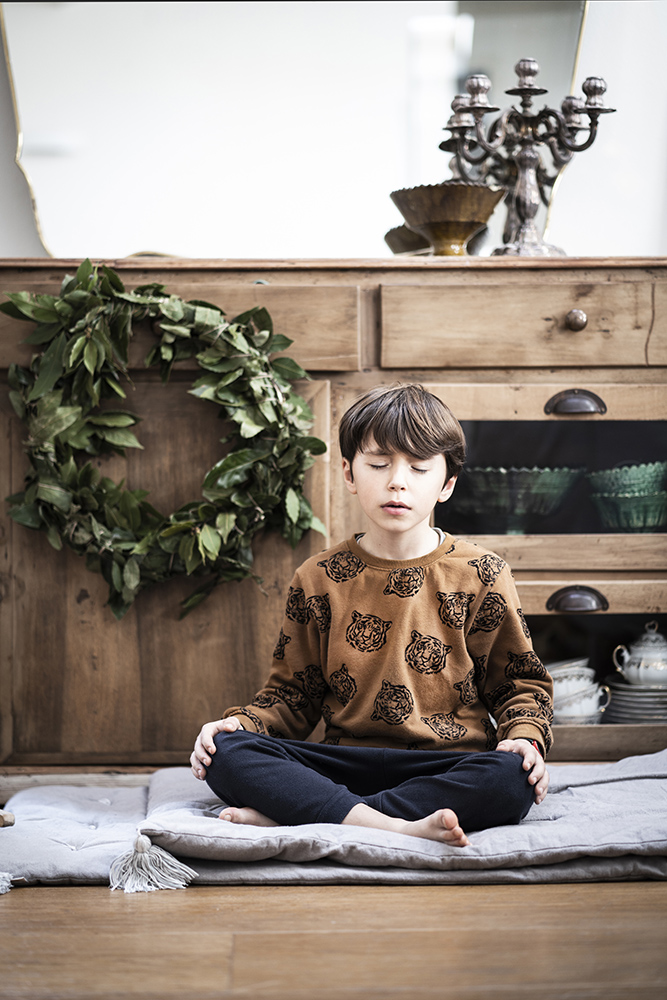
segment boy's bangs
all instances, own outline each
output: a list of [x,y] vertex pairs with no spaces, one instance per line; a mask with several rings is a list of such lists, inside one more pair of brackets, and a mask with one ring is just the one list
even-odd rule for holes
[[433,433],[434,428],[418,424],[408,411],[400,414],[384,413],[377,415],[367,428],[367,432],[361,447],[364,451],[371,439],[380,451],[387,454],[399,452],[421,460],[425,460],[443,452],[446,446],[439,436]]

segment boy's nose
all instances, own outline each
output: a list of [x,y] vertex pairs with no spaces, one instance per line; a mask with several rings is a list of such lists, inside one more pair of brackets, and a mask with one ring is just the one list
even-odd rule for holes
[[389,489],[397,491],[406,489],[406,484],[405,477],[399,472],[395,471],[392,475],[389,484]]

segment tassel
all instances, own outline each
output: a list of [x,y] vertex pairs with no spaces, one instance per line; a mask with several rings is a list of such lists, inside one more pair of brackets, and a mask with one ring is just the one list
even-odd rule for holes
[[198,875],[195,871],[173,858],[170,854],[161,848],[152,844],[147,836],[140,834],[136,838],[133,851],[120,856],[112,863],[109,876],[111,889],[123,889],[126,893],[154,891],[160,889],[176,889],[185,887]]
[[11,880],[11,874],[4,872],[0,872],[0,894],[4,893],[9,892],[12,887]]

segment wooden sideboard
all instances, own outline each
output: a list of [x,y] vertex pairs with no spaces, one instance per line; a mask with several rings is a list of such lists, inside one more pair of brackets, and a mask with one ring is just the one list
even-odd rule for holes
[[[520,432],[522,425],[636,423],[639,439],[660,428],[659,457],[667,459],[667,259],[406,259],[334,261],[213,261],[137,258],[111,262],[128,288],[155,281],[184,298],[215,302],[231,316],[259,303],[270,309],[276,330],[295,340],[290,352],[314,377],[301,387],[316,413],[315,432],[331,444],[309,475],[309,493],[333,541],[363,529],[363,519],[341,482],[335,432],[341,413],[359,392],[378,383],[418,380],[444,399],[462,421],[504,421]],[[265,537],[257,547],[256,564],[264,588],[248,582],[223,586],[183,621],[178,620],[179,603],[190,584],[180,579],[146,592],[120,623],[105,609],[106,585],[73,554],[51,550],[44,536],[18,526],[6,516],[0,519],[3,564],[0,575],[0,764],[5,768],[150,766],[186,762],[196,731],[228,704],[249,699],[265,674],[282,618],[283,597],[295,566],[326,543],[314,532],[294,552],[279,539]],[[596,618],[635,615],[638,633],[647,619],[667,613],[667,536],[663,534],[564,533],[477,536],[504,557],[512,564],[526,614],[543,621],[566,613],[546,610],[551,595],[565,587],[589,587],[603,593],[608,606]],[[132,351],[132,389],[126,405],[144,419],[138,430],[145,450],[103,463],[107,474],[151,491],[152,505],[168,511],[197,496],[203,473],[220,457],[219,424],[187,392],[193,371],[178,369],[167,387],[142,367],[152,334],[139,330]],[[608,759],[667,747],[667,725],[559,727],[553,759]],[[0,291],[54,291],[79,262],[51,260],[0,260]],[[3,391],[0,471],[2,497],[21,489],[25,469],[21,427]],[[31,327],[0,315],[0,370],[29,360],[31,350],[21,342]],[[546,402],[568,389],[591,392],[605,401],[603,413],[545,413]],[[586,312],[586,327],[572,330],[571,309]]]

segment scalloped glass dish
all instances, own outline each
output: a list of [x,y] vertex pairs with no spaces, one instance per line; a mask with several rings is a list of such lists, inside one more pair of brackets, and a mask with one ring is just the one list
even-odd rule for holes
[[579,468],[473,467],[465,469],[456,493],[456,506],[461,513],[478,515],[483,518],[489,533],[521,534],[538,526],[539,519],[555,512],[576,482],[582,477],[584,470]]

